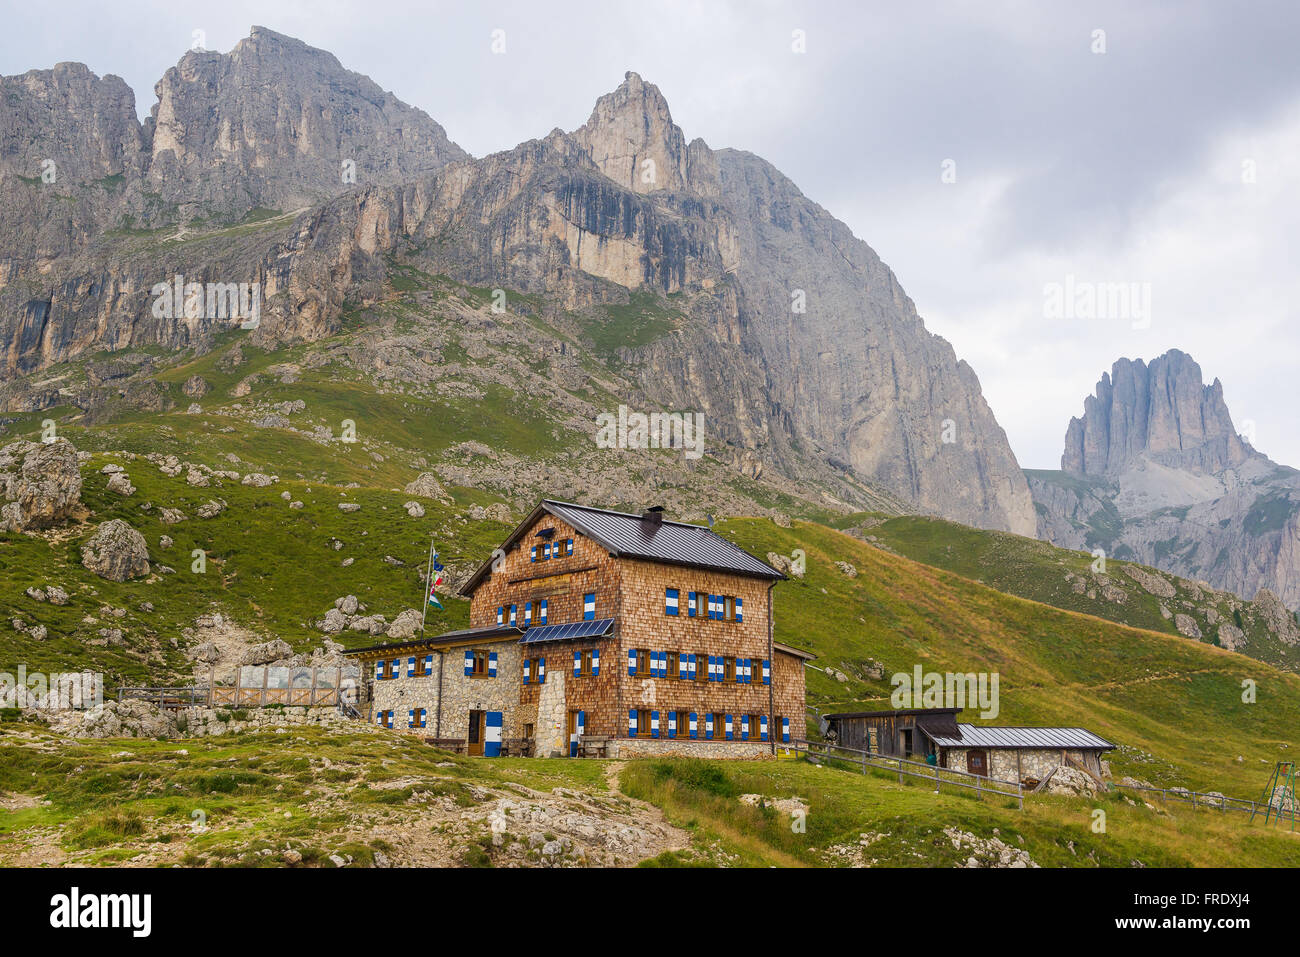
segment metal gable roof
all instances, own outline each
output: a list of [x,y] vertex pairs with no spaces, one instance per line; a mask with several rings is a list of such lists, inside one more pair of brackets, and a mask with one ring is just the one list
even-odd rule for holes
[[1020,727],[985,727],[962,723],[957,725],[958,733],[956,737],[927,734],[936,746],[954,748],[986,747],[991,748],[1012,748],[1087,749],[1110,750],[1117,746],[1082,728]]
[[550,512],[605,545],[620,556],[723,570],[750,576],[779,580],[785,577],[772,567],[705,527],[665,520],[652,531],[648,531],[639,514],[617,512],[548,500],[543,503]]
[[[613,511],[551,500],[542,500],[516,528],[501,546],[507,550],[522,539],[524,535],[543,515],[548,513],[566,522],[584,535],[598,542],[616,556],[720,571],[777,581],[787,576],[705,527],[665,520],[650,532],[643,523],[641,515]],[[482,563],[460,590],[460,594],[469,596],[489,571],[492,563],[490,559]]]

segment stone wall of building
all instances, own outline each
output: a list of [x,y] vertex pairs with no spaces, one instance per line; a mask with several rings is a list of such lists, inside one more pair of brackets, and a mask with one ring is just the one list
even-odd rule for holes
[[[1099,777],[1103,776],[1099,752],[1089,751],[1050,749],[1000,749],[985,748],[989,766],[989,778],[1012,782],[1030,779],[1043,781],[1055,768],[1066,764],[1065,756],[1086,767]],[[946,753],[946,766],[952,770],[968,771],[967,758],[969,749],[949,749]]]
[[643,738],[627,739],[610,741],[609,751],[612,758],[660,757],[688,757],[738,760],[771,757],[771,750],[766,743],[755,742],[686,740],[680,739],[647,739]]
[[[503,711],[503,737],[520,737],[522,733],[522,714],[518,705],[522,658],[517,640],[509,639],[384,655],[387,659],[401,658],[400,677],[375,681],[373,677],[373,661],[369,661],[371,696],[369,718],[373,722],[378,712],[393,710],[392,730],[410,731],[423,736],[468,739],[469,710]],[[465,676],[464,653],[479,647],[498,654],[496,677]],[[433,667],[429,675],[408,677],[407,663],[410,657],[422,658],[431,652],[434,656]],[[408,712],[414,708],[426,709],[426,726],[421,729],[410,729]],[[439,676],[440,658],[442,670],[441,724],[439,728]]]

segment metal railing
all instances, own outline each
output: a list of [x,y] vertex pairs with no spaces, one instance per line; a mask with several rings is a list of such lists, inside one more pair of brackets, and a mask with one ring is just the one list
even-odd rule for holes
[[[1235,811],[1252,815],[1265,812],[1270,808],[1269,804],[1247,799],[1232,798],[1216,793],[1190,791],[1183,788],[1160,788],[1152,786],[1112,783],[1112,787],[1121,790],[1147,792],[1158,794],[1163,803],[1173,800],[1193,807],[1224,812]],[[1273,806],[1272,810],[1280,817],[1284,815],[1290,818],[1295,813],[1291,810],[1281,809]]]
[[1023,810],[1023,788],[1019,782],[1004,781],[966,772],[867,750],[851,748],[820,742],[812,742],[802,739],[793,739],[788,743],[779,746],[815,759],[838,762],[859,767],[864,775],[870,769],[896,774],[900,785],[907,778],[918,779],[934,785],[937,794],[946,786],[1015,799],[1019,808]]

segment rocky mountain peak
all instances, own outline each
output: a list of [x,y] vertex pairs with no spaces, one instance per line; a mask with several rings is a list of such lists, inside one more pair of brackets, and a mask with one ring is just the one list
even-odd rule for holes
[[363,75],[345,69],[332,54],[262,27],[256,27],[227,54],[191,50],[154,86],[158,101],[151,112],[150,186],[171,203],[199,202],[220,212],[237,214],[254,206],[288,209],[333,197],[350,186],[406,182],[467,156],[425,112],[407,105]]
[[1241,464],[1251,453],[1236,433],[1217,377],[1210,386],[1203,383],[1201,369],[1189,355],[1174,349],[1146,364],[1140,359],[1119,359],[1108,374],[1103,373],[1094,395],[1086,398],[1083,418],[1072,418],[1066,435],[1062,466],[1064,471],[1093,475],[1116,475],[1146,458],[1172,468],[1212,474]]
[[586,124],[571,134],[571,140],[578,144],[602,173],[618,184],[639,193],[648,193],[662,189],[683,189],[690,182],[687,144],[681,130],[673,123],[668,103],[657,86],[646,82],[636,73],[628,71],[624,80],[615,90],[599,98]]

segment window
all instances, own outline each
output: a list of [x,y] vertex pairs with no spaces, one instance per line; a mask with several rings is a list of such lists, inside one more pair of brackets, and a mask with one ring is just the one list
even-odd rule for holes
[[723,657],[723,680],[728,682],[737,681],[736,659],[733,657]]
[[676,718],[676,735],[679,737],[689,737],[690,726],[689,723],[689,712],[684,710],[679,710],[675,712]]
[[543,674],[541,657],[533,657],[525,660],[524,667],[524,683],[541,683]]
[[427,656],[417,656],[415,666],[415,676],[420,677],[428,676],[431,672],[430,663]]
[[748,716],[749,728],[749,741],[755,741],[761,740],[762,717],[757,714],[751,714]]
[[647,709],[641,709],[637,711],[637,737],[651,737],[651,712]]
[[651,661],[651,654],[649,650],[645,649],[636,649],[637,663],[637,675],[643,677],[652,676],[650,661]]
[[593,674],[593,649],[588,648],[580,651],[580,675],[585,676],[589,676]]
[[667,662],[666,676],[672,678],[680,678],[680,657],[678,652],[667,652],[666,658]]
[[525,739],[534,737],[534,725],[531,723],[525,723],[523,726],[523,736]]
[[695,667],[689,671],[688,677],[693,680],[701,680],[705,681],[709,680],[708,668],[709,656],[702,652],[695,655]]
[[736,600],[734,596],[722,596],[723,608],[723,619],[729,621],[736,621]]
[[472,677],[486,677],[488,674],[489,652],[481,649],[473,650]]

